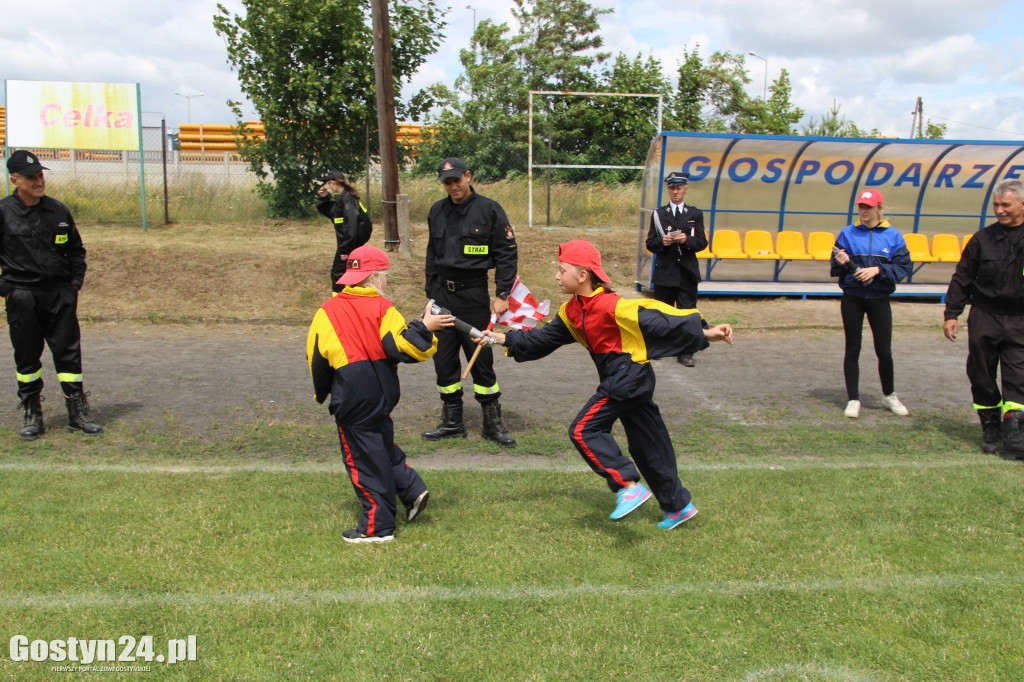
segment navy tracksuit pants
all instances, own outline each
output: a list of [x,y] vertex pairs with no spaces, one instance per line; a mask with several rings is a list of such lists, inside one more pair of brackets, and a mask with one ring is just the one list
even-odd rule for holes
[[411,507],[419,496],[428,489],[416,471],[407,465],[405,453],[394,441],[394,426],[391,417],[385,417],[375,424],[338,425],[341,449],[347,470],[356,494],[362,505],[362,513],[357,530],[365,535],[384,536],[393,534],[396,528],[397,498],[407,507]]
[[[691,494],[681,483],[678,474],[676,457],[667,428],[650,393],[627,401],[615,400],[598,392],[586,403],[569,427],[569,435],[574,445],[593,471],[605,478],[611,490],[615,493],[629,482],[638,482],[641,474],[663,510],[668,513],[678,512],[691,502]],[[610,431],[616,419],[621,420],[626,434],[628,450],[633,460],[623,455]]]

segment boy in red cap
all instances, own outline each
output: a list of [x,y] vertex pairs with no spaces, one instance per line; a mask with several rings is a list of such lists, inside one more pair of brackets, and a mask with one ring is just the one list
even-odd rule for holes
[[396,495],[407,508],[407,521],[411,521],[425,508],[430,493],[417,472],[407,465],[404,452],[394,441],[394,426],[390,415],[401,396],[396,364],[425,361],[436,352],[437,341],[432,332],[455,324],[452,315],[431,315],[429,304],[421,320],[406,321],[392,303],[384,297],[389,257],[378,248],[366,244],[350,252],[344,275],[337,282],[345,288],[323,304],[314,317],[307,339],[307,358],[314,384],[316,400],[321,403],[330,395],[329,411],[336,419],[344,462],[363,511],[358,527],[341,533],[344,540],[351,543],[391,542],[396,525]]
[[[596,247],[583,239],[560,245],[555,279],[561,291],[573,295],[548,325],[531,331],[483,332],[505,346],[507,355],[520,362],[542,358],[564,345],[578,342],[589,351],[599,373],[600,383],[597,390],[573,420],[569,429],[570,439],[591,468],[604,478],[617,497],[615,509],[609,518],[619,521],[654,495],[666,516],[656,525],[668,531],[698,514],[689,492],[679,481],[675,451],[657,405],[653,402],[655,375],[649,359],[695,352],[707,347],[712,340],[733,343],[732,327],[726,323],[708,328],[697,309],[680,309],[649,299],[622,299],[613,292]],[[610,432],[615,420],[622,420],[632,460],[623,455]],[[651,489],[638,482],[642,473]]]

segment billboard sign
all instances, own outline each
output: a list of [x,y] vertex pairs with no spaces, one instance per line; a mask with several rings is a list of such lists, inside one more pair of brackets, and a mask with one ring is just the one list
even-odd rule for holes
[[11,147],[104,150],[138,150],[140,136],[138,85],[133,83],[60,82],[7,80],[6,85],[7,145]]

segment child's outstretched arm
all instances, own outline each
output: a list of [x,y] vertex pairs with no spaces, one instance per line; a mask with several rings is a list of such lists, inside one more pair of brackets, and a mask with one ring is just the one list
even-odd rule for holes
[[733,346],[733,330],[730,324],[722,323],[704,330],[705,337],[709,342],[724,341]]
[[487,341],[488,337],[494,338],[497,345],[505,345],[506,336],[504,333],[496,332],[489,330],[484,330],[481,337],[475,340],[477,344],[483,346],[487,345]]

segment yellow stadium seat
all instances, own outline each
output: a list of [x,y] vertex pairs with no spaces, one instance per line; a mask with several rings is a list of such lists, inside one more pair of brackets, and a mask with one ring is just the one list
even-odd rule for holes
[[936,234],[932,240],[932,254],[937,258],[939,262],[958,262],[961,254],[961,248],[959,239],[956,235],[948,234]]
[[710,248],[710,244],[701,251],[700,251],[695,254],[698,259],[711,259],[716,257]]
[[965,248],[968,242],[969,242],[973,235],[973,233],[970,233],[963,236],[962,244],[961,253],[964,247]]
[[922,263],[935,262],[939,259],[932,255],[929,248],[928,239],[926,235],[918,233],[909,233],[904,236],[912,262]]
[[836,236],[829,232],[815,231],[808,234],[808,252],[814,260],[830,260],[832,255],[832,248],[835,243]]
[[763,230],[748,230],[744,236],[744,253],[751,259],[758,259],[777,260],[779,256],[774,250],[773,246],[771,233]]
[[747,257],[743,251],[739,233],[737,231],[728,229],[719,229],[714,231],[712,248],[716,258],[723,259],[746,259]]
[[778,255],[780,259],[789,260],[809,260],[813,257],[806,251],[803,234],[796,231],[779,231],[776,238]]

